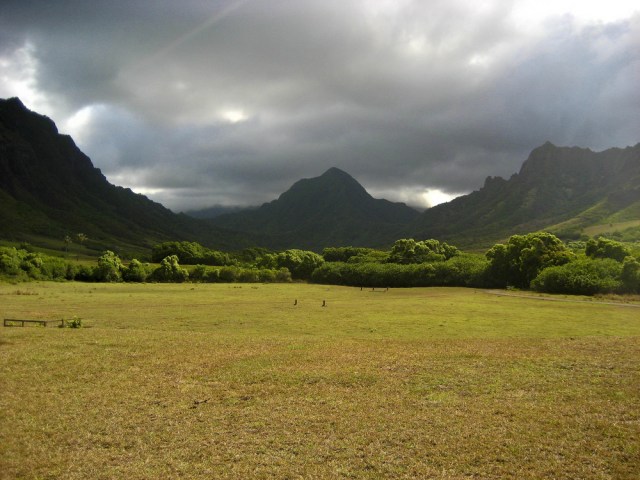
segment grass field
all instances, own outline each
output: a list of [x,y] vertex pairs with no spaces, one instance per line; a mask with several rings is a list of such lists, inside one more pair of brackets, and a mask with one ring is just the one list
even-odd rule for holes
[[83,318],[83,329],[8,327],[0,329],[0,478],[82,479],[241,478],[634,479],[640,473],[640,308],[577,298],[554,297],[556,301],[505,296],[468,289],[392,289],[387,292],[312,285],[163,285],[52,283],[0,284],[0,314],[5,318]]
[[622,222],[611,224],[594,225],[586,228],[583,231],[583,233],[589,236],[594,236],[599,234],[603,234],[608,232],[621,231],[628,228],[633,227],[640,226],[640,220],[632,220],[630,221]]

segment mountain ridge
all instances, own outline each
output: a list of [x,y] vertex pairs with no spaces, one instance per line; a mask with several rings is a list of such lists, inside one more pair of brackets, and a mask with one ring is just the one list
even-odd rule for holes
[[160,204],[128,189],[110,184],[104,175],[76,145],[70,136],[60,134],[54,122],[46,116],[28,110],[18,98],[0,99],[0,207],[0,220],[5,238],[24,239],[31,235],[63,239],[67,235],[83,233],[100,247],[147,249],[160,240],[193,239],[213,247],[223,247],[235,244],[250,244],[252,241],[186,216],[173,213]]
[[68,234],[85,233],[99,247],[146,249],[159,241],[176,240],[197,241],[210,248],[229,249],[257,246],[279,249],[300,248],[319,250],[327,246],[348,246],[387,247],[400,238],[435,238],[466,248],[483,248],[514,234],[545,229],[566,238],[576,238],[589,229],[602,223],[640,224],[640,144],[596,152],[581,147],[558,147],[548,142],[533,150],[517,172],[507,179],[489,176],[480,189],[420,213],[404,204],[373,198],[355,178],[337,167],[328,168],[321,176],[299,180],[277,198],[256,208],[225,214],[210,220],[198,220],[171,211],[144,196],[109,183],[102,173],[76,145],[71,137],[59,133],[54,122],[47,117],[28,110],[19,99],[0,100],[0,221],[2,238],[22,241],[34,235],[61,240]]
[[[623,148],[611,148],[600,152],[578,147],[557,147],[549,142],[532,151],[519,170],[507,180],[500,177],[487,177],[482,188],[469,194],[426,210],[407,232],[420,237],[434,237],[457,242],[462,246],[481,243],[488,244],[511,234],[546,229],[565,236],[575,235],[590,222],[604,220],[617,211],[628,208],[640,201],[640,144]],[[603,201],[607,206],[597,215],[592,215],[587,222],[570,221]],[[565,222],[571,222],[562,228],[557,227]]]

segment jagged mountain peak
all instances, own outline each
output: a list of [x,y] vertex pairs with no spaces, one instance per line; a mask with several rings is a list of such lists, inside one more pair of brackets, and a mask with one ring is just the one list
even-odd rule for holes
[[16,107],[21,109],[26,110],[26,108],[24,104],[20,99],[19,97],[9,97],[11,98],[4,99],[0,99],[0,103],[3,103],[7,105]]
[[470,194],[425,211],[417,221],[412,230],[418,237],[431,237],[450,241],[458,245],[476,245],[484,241],[489,244],[515,233],[521,233],[544,229],[560,231],[556,225],[568,225],[572,230],[571,235],[580,234],[580,229],[596,222],[605,222],[609,218],[628,218],[639,204],[638,190],[640,186],[640,144],[630,148],[613,148],[600,152],[578,147],[559,147],[548,142],[532,151],[518,173],[505,180],[499,177],[488,177],[483,188]]
[[0,99],[0,114],[5,123],[10,123],[22,128],[27,127],[34,129],[39,129],[54,134],[58,134],[58,130],[53,120],[46,116],[30,110],[23,103],[19,97],[12,97],[7,99]]

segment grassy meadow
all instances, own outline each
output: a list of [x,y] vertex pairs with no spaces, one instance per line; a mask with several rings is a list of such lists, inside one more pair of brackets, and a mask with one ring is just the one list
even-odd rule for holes
[[0,331],[0,479],[304,478],[565,479],[638,479],[640,468],[640,308],[636,305],[613,305],[587,298],[563,297],[522,298],[469,289],[442,288],[377,290],[301,284],[94,284],[52,283],[0,284],[0,314],[4,318],[83,318],[83,328],[3,327]]

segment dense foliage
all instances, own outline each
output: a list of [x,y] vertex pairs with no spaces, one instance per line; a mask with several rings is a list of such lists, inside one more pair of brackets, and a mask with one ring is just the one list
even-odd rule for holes
[[[188,259],[185,263],[178,254],[165,255],[156,266],[133,258],[126,267],[117,254],[106,250],[93,265],[84,265],[57,257],[52,257],[21,248],[0,247],[0,276],[13,280],[71,280],[97,282],[288,282],[292,280],[306,280],[318,283],[378,288],[395,287],[457,286],[483,288],[503,288],[509,286],[534,289],[541,292],[592,295],[598,293],[640,293],[640,260],[629,252],[637,251],[620,242],[604,238],[566,244],[550,233],[532,233],[527,235],[514,235],[504,244],[494,245],[485,255],[460,252],[457,248],[432,239],[426,240],[403,239],[396,241],[389,251],[350,246],[325,248],[321,256],[314,252],[296,249],[274,252],[258,248],[245,250],[232,254],[209,250],[194,242],[166,242],[154,247],[154,256],[173,251],[181,253]],[[188,270],[179,264],[204,260],[215,264],[197,263]]]
[[76,268],[62,259],[61,258],[48,256],[13,247],[0,247],[0,276],[6,277],[21,281],[30,279],[39,280],[73,280],[78,272]]
[[554,266],[544,269],[531,283],[531,287],[535,290],[550,293],[556,293],[590,295],[597,293],[608,293],[620,291],[622,286],[621,278],[622,264],[611,259],[595,259],[583,258],[560,266]]
[[486,285],[485,274],[488,262],[480,256],[470,255],[461,255],[445,261],[403,264],[395,263],[353,263],[337,262],[325,263],[314,271],[311,280],[317,283],[333,284],[366,287],[415,287],[438,286],[458,286],[481,287]]
[[614,240],[602,237],[596,239],[591,239],[586,242],[585,253],[588,257],[595,258],[606,258],[613,259],[621,263],[625,258],[631,254],[630,250],[623,244]]
[[392,263],[407,264],[415,264],[447,260],[459,254],[459,250],[455,247],[434,239],[419,241],[409,238],[397,240],[394,244],[389,255],[388,261]]
[[541,232],[543,233],[532,233],[525,235],[513,235],[506,244],[498,244],[493,246],[486,255],[490,262],[489,269],[489,275],[494,283],[499,287],[514,286],[520,288],[528,288],[532,280],[544,269],[548,267],[566,264],[575,257],[562,241],[552,234]]
[[164,282],[181,283],[185,281],[189,278],[188,272],[184,269],[180,267],[178,257],[175,255],[171,255],[164,258],[161,262],[159,267],[152,272],[152,279],[159,282]]
[[275,254],[267,254],[259,261],[259,266],[266,268],[275,269],[287,268],[294,279],[302,279],[306,280],[310,278],[314,270],[323,264],[325,261],[323,257],[313,252],[295,249],[291,249]]
[[326,262],[346,262],[355,257],[359,257],[360,258],[374,256],[382,254],[386,258],[389,254],[374,249],[362,247],[345,246],[347,247],[331,247],[325,248],[322,252],[322,256]]
[[202,264],[214,266],[232,265],[236,263],[229,254],[222,252],[206,248],[196,242],[177,241],[167,242],[155,245],[152,249],[152,253],[151,258],[153,262],[160,262],[167,257],[172,256],[176,256],[182,264],[189,265],[193,265]]

